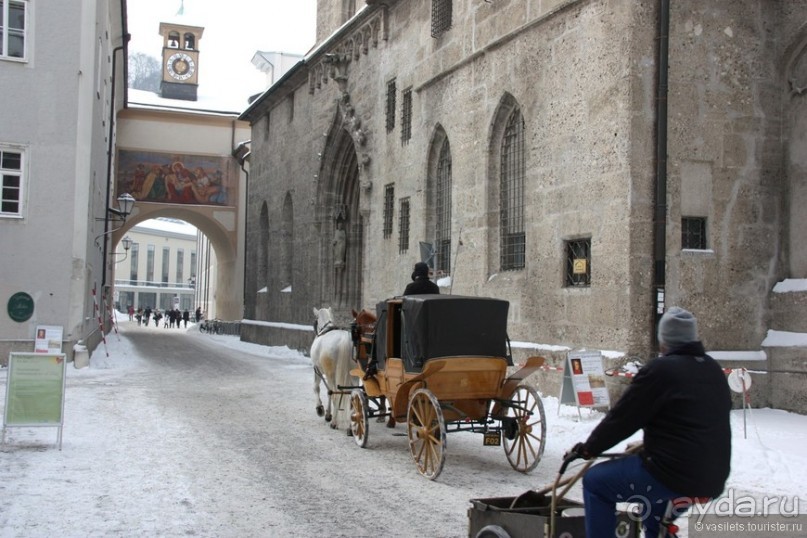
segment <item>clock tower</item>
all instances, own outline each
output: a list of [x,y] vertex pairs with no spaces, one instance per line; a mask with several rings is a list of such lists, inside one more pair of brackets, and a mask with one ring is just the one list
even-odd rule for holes
[[199,54],[198,45],[203,33],[204,28],[171,23],[160,23],[160,33],[163,38],[162,66],[161,96],[165,98],[195,101],[197,99]]

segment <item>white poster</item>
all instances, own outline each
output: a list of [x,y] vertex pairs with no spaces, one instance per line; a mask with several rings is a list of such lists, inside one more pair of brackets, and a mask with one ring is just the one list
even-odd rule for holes
[[569,353],[567,357],[568,363],[567,367],[570,374],[576,402],[578,406],[587,407],[609,407],[610,403],[602,361],[602,354],[597,351],[575,351]]
[[35,342],[35,353],[51,353],[60,354],[62,350],[63,327],[59,326],[37,326]]

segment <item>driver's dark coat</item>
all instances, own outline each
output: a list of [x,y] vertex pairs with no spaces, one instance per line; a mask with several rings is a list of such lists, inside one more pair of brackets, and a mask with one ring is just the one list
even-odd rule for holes
[[623,395],[589,437],[585,444],[585,450],[594,457],[641,429],[644,430],[643,464],[652,475],[670,489],[682,495],[694,497],[715,497],[722,492],[730,470],[731,448],[731,436],[729,416],[732,401],[723,369],[706,354],[701,342],[691,342],[651,361],[641,369]]
[[419,276],[412,282],[407,285],[403,294],[404,296],[408,295],[427,294],[439,294],[439,286],[427,277],[421,277]]

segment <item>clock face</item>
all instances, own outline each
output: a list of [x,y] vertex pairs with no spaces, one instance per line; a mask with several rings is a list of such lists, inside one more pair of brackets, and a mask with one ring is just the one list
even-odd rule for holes
[[173,54],[167,59],[166,68],[171,77],[177,80],[183,81],[192,77],[195,71],[195,61],[187,54],[182,52]]

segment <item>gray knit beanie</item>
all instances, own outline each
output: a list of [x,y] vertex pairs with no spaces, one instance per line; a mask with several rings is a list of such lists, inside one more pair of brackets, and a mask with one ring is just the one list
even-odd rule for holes
[[696,318],[688,311],[679,307],[672,307],[667,310],[659,321],[658,332],[658,339],[660,343],[665,344],[671,348],[691,342],[698,341],[697,324]]

